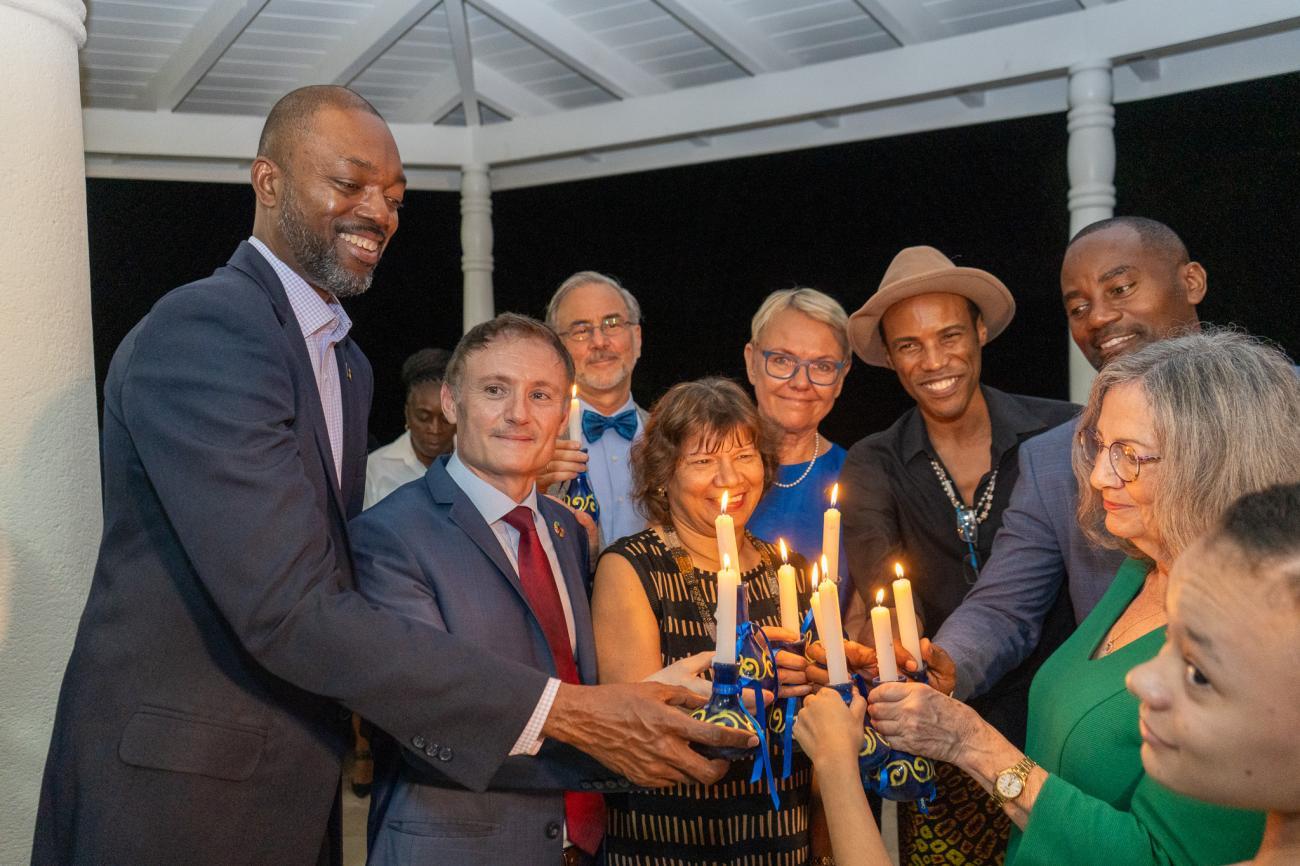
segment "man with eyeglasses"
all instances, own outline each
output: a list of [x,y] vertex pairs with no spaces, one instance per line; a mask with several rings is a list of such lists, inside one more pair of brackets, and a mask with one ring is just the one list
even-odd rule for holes
[[[849,337],[856,355],[869,365],[892,368],[916,404],[888,429],[864,438],[851,448],[841,474],[843,537],[849,573],[857,590],[846,619],[853,635],[879,588],[889,587],[898,561],[910,577],[926,631],[932,634],[968,593],[988,555],[1018,473],[1017,454],[1020,443],[1073,417],[1076,408],[1065,402],[1004,393],[980,383],[983,346],[1004,330],[1014,316],[1015,302],[1003,283],[987,271],[955,265],[936,248],[905,248],[894,258],[876,292],[849,320]],[[965,774],[948,765],[938,766],[939,794],[927,817],[914,808],[900,809],[900,852],[905,862],[922,837],[943,839],[956,849],[970,848],[967,863],[990,863],[1005,847],[1010,825],[1004,815]],[[991,690],[974,708],[1014,743],[1024,742],[1029,682],[1039,663],[1056,644],[1044,639],[1041,652]],[[1058,615],[1057,643],[1069,633],[1069,612],[1063,605]]]
[[[1072,445],[1078,433],[1074,419],[1026,443],[1020,452],[1020,474],[987,565],[974,589],[935,635],[931,670],[941,671],[942,687],[967,700],[982,694],[1035,649],[1046,612],[1059,594],[1070,599],[1076,624],[1082,622],[1108,588],[1125,554],[1096,546],[1084,536],[1076,518],[1078,490],[1071,466]],[[1062,299],[1073,340],[1095,368],[1156,341],[1200,328],[1196,308],[1208,289],[1205,268],[1191,259],[1182,240],[1166,225],[1143,217],[1123,216],[1096,222],[1082,229],[1067,247],[1060,276]],[[1109,454],[1116,474],[1136,476],[1141,466],[1120,449]]]
[[641,311],[636,298],[612,277],[593,271],[579,271],[562,282],[547,305],[546,322],[561,338],[575,363],[577,394],[582,412],[582,438],[578,441],[559,439],[554,455],[537,483],[544,488],[562,484],[586,469],[599,507],[599,534],[604,544],[641,531],[647,524],[631,497],[630,449],[643,430],[647,414],[632,399],[632,374],[642,350]]

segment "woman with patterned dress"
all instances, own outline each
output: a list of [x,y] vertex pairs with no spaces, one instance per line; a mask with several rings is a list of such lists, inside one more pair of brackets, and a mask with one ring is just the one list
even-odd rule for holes
[[[726,492],[736,531],[741,581],[748,594],[750,622],[775,628],[780,622],[776,570],[781,563],[773,546],[744,531],[746,521],[774,475],[777,458],[772,436],[746,394],[730,380],[713,378],[676,385],[656,404],[633,455],[634,493],[652,522],[648,529],[610,545],[600,560],[595,579],[592,604],[601,682],[634,682],[670,664],[695,655],[705,661],[714,649],[719,555],[714,522]],[[711,786],[691,785],[607,797],[608,818],[605,848],[608,866],[803,866],[810,861],[809,807],[812,771],[803,755],[795,755],[789,779],[780,779],[781,758],[775,742],[769,742],[781,807],[775,809],[765,781],[750,783],[752,760],[738,760],[720,782]],[[795,558],[801,614],[807,610],[809,589],[801,558]],[[777,665],[799,682],[803,659],[782,652]],[[806,694],[806,684],[782,692]]]

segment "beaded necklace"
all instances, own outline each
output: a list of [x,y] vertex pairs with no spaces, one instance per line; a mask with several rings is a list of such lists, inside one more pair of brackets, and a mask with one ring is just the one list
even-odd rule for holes
[[790,489],[795,487],[801,483],[810,473],[819,455],[820,447],[820,438],[818,433],[814,433],[814,446],[812,456],[807,466],[801,475],[794,482],[784,483],[773,480],[773,486],[784,489]]
[[[709,638],[716,641],[716,622],[714,614],[705,601],[700,586],[700,580],[690,554],[683,545],[671,524],[663,524],[663,535],[680,573],[687,586]],[[763,576],[773,597],[780,597],[775,570],[768,548],[762,544],[746,529],[745,536],[753,547],[759,552],[763,570]]]

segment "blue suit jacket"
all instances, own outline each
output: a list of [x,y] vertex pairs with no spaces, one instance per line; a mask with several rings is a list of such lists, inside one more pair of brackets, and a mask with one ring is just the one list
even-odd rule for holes
[[[550,650],[516,573],[490,526],[445,469],[445,458],[435,461],[423,478],[402,486],[351,522],[359,589],[372,603],[451,633],[485,655],[500,656],[556,677]],[[423,762],[389,738],[375,742],[376,768],[369,827],[370,865],[431,863],[484,864],[561,862],[562,789],[613,790],[624,788],[627,783],[576,750],[548,741],[539,756],[508,758],[485,794],[467,791],[437,773],[438,760]],[[574,620],[579,674],[584,683],[596,683],[597,671],[589,602],[587,536],[566,508],[542,496],[538,500],[567,587]],[[435,759],[441,756],[440,731],[432,730],[423,755]],[[483,691],[502,689],[507,683],[484,681],[476,686]],[[473,706],[467,696],[450,695],[447,702]]]
[[246,242],[216,274],[166,294],[116,351],[105,386],[102,450],[104,527],[100,554],[59,699],[36,823],[34,864],[309,864],[338,854],[337,822],[332,822],[351,707],[408,743],[436,729],[449,757],[438,766],[463,785],[482,788],[497,773],[545,686],[545,676],[533,668],[479,653],[439,629],[372,607],[355,591],[346,520],[360,509],[364,486],[366,427],[372,384],[370,365],[350,339],[336,346],[345,426],[341,487],[335,476],[320,399],[304,339],[280,281],[265,258]]
[[1071,467],[1071,455],[1077,420],[1071,420],[1028,440],[1019,447],[1020,472],[989,558],[974,587],[941,627],[934,640],[954,658],[958,671],[957,696],[964,698],[979,696],[1029,656],[1037,645],[1044,620],[1064,584],[1068,590],[1077,623],[1083,620],[1103,595],[1126,556],[1122,551],[1097,547],[1084,536],[1076,518],[1078,489]]

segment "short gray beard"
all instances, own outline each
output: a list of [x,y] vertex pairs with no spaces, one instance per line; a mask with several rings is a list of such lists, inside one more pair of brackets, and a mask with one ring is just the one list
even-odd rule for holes
[[280,231],[308,281],[329,292],[339,299],[359,296],[367,291],[373,279],[373,269],[360,276],[354,274],[345,268],[339,259],[337,249],[325,238],[312,232],[304,220],[291,192],[292,184],[288,183],[285,188],[278,224]]

